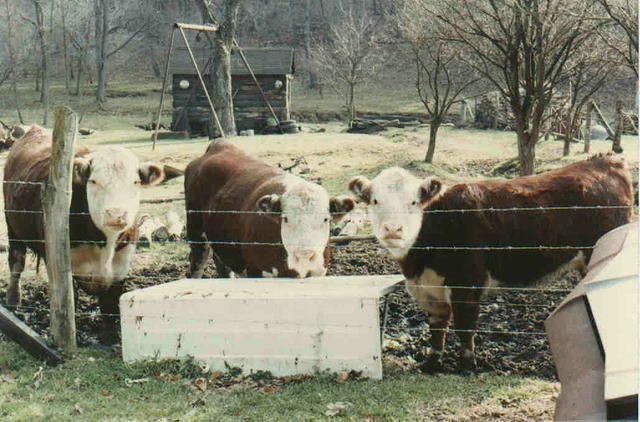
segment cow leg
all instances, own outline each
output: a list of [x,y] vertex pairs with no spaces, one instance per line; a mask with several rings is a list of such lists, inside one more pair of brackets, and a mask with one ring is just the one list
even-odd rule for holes
[[463,372],[475,371],[477,366],[475,356],[475,331],[477,327],[477,322],[479,314],[479,304],[482,290],[478,289],[452,289],[452,305],[453,309],[454,325],[461,343],[461,353],[458,361],[459,365],[459,369]]
[[98,302],[101,313],[101,326],[100,339],[103,344],[115,344],[118,340],[118,333],[117,328],[119,321],[119,299],[124,289],[124,285],[122,281],[117,281],[103,292],[98,295]]
[[8,259],[10,270],[10,278],[7,290],[7,304],[12,306],[21,305],[21,293],[20,278],[25,266],[26,254],[26,246],[23,242],[9,241],[9,250]]
[[230,276],[231,271],[229,267],[225,265],[221,258],[213,251],[212,256],[213,254],[213,259],[216,269],[218,279],[219,278],[229,278]]
[[[190,267],[188,277],[191,278],[202,278],[204,273],[205,268],[211,256],[211,249],[209,245],[205,243],[191,243],[190,247],[191,249],[189,257],[190,263]],[[203,239],[198,242],[205,241]]]
[[420,307],[428,316],[431,335],[431,342],[432,350],[426,361],[421,365],[420,369],[425,372],[430,373],[436,372],[443,369],[442,361],[443,357],[447,332],[451,317],[451,306],[449,296],[449,290],[444,284],[444,278],[440,276],[431,270],[426,270],[420,278],[406,281],[406,288],[416,301]]

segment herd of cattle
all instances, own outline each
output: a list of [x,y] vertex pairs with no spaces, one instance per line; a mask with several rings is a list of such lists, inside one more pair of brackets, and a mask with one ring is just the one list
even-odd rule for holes
[[[325,276],[330,258],[330,221],[338,221],[353,210],[357,201],[365,204],[374,235],[398,263],[406,279],[407,290],[429,316],[433,350],[423,369],[432,371],[441,365],[447,328],[452,318],[461,340],[460,367],[467,369],[475,368],[474,333],[478,317],[480,294],[497,282],[512,286],[528,285],[565,264],[583,268],[597,239],[608,231],[633,219],[633,192],[630,174],[623,160],[613,155],[600,155],[542,174],[510,180],[491,180],[447,186],[433,176],[421,180],[399,167],[388,168],[371,180],[363,176],[354,177],[347,186],[352,195],[330,196],[324,188],[265,163],[224,140],[212,141],[204,154],[191,162],[185,170],[186,232],[190,248],[188,277],[201,277],[211,257],[220,277],[298,277]],[[137,216],[140,202],[140,188],[163,182],[163,168],[153,163],[140,163],[137,157],[124,148],[110,147],[92,151],[79,147],[75,154],[70,222],[72,269],[77,286],[97,297],[102,314],[118,314],[118,300],[135,251],[138,234]],[[9,241],[8,258],[11,276],[7,289],[7,304],[20,304],[20,277],[24,267],[27,247],[44,259],[44,228],[40,202],[42,183],[47,181],[52,134],[35,125],[11,147],[4,170],[4,202]],[[102,341],[115,340],[115,318],[103,318]]]

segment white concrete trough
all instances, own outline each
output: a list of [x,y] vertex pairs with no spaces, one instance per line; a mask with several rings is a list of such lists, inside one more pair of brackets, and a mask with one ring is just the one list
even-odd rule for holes
[[229,366],[242,368],[245,373],[260,370],[270,371],[275,376],[356,370],[373,379],[382,379],[380,318],[379,311],[380,298],[404,278],[400,275],[382,276],[351,276],[308,278],[303,280],[287,279],[186,279],[125,293],[120,300],[123,359],[128,362],[149,359],[193,357],[197,361],[207,364],[213,370],[224,370]]

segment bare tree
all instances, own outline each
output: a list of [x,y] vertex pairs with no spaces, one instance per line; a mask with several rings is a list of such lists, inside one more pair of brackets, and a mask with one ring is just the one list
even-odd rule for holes
[[[47,125],[49,98],[49,79],[48,52],[45,27],[44,18],[44,13],[42,5],[42,0],[31,0],[32,4],[34,7],[34,20],[22,15],[22,18],[32,24],[35,28],[40,56],[39,81],[41,81],[40,94],[40,101],[44,106],[44,111],[43,124]],[[36,84],[36,90],[38,90],[38,84]]]
[[[111,57],[123,49],[145,29],[145,25],[137,20],[135,16],[130,18],[124,7],[117,8],[116,0],[94,0],[94,27],[95,49],[97,79],[96,100],[100,106],[106,101],[107,68],[108,62]],[[111,48],[111,40],[114,35],[123,32],[130,32],[117,46]]]
[[596,0],[603,8],[606,14],[610,19],[613,25],[603,30],[603,38],[608,45],[622,60],[624,64],[635,72],[636,77],[638,77],[638,50],[639,46],[638,37],[638,2],[635,0]]
[[[238,19],[238,13],[241,0],[220,0],[216,3],[210,0],[195,0],[201,11],[203,18],[206,22],[219,25],[219,29],[210,38],[213,48],[210,70],[210,80],[211,96],[223,130],[227,134],[234,135],[236,131],[233,107],[231,76],[231,53],[236,32]],[[208,137],[212,138],[216,136],[211,130]]]
[[600,23],[589,18],[594,15],[594,1],[578,2],[570,0],[451,0],[425,7],[427,13],[431,13],[450,28],[452,33],[448,39],[464,50],[466,61],[494,85],[508,99],[515,118],[518,143],[518,156],[521,175],[533,174],[535,162],[535,148],[540,136],[545,110],[549,104],[554,89],[563,81],[566,64],[593,35],[595,29]]
[[424,162],[431,163],[434,156],[438,131],[445,117],[453,105],[462,101],[462,96],[478,79],[477,75],[464,61],[460,60],[460,53],[456,47],[444,41],[429,17],[420,13],[421,5],[421,0],[405,0],[403,8],[396,14],[395,25],[404,38],[408,41],[416,67],[416,86],[417,92],[430,117],[429,142]]
[[568,82],[566,100],[563,112],[564,116],[564,139],[563,156],[569,156],[572,139],[577,137],[582,119],[583,109],[591,100],[594,95],[605,83],[616,68],[606,54],[606,49],[602,48],[595,44],[591,44],[586,48],[582,48],[580,52],[567,63],[565,73]]
[[357,86],[374,75],[382,63],[380,47],[378,41],[380,26],[366,11],[362,10],[357,12],[351,7],[346,9],[341,7],[339,22],[329,25],[327,39],[328,40],[317,42],[312,50],[312,56],[315,62],[321,70],[322,75],[337,92],[343,92],[350,119],[355,118],[356,114],[355,98]]
[[11,4],[11,0],[5,0],[4,15],[2,18],[6,25],[6,34],[5,32],[7,52],[9,57],[6,68],[3,75],[0,79],[0,86],[8,77],[11,81],[11,85],[14,98],[17,115],[20,123],[24,125],[24,121],[21,110],[21,103],[18,92],[17,85],[17,80],[20,69],[18,62],[19,58],[14,45],[14,24],[15,6]]

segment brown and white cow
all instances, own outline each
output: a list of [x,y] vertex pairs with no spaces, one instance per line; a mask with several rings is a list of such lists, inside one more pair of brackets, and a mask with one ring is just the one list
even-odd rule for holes
[[330,198],[325,189],[318,185],[287,173],[248,154],[225,140],[216,140],[211,143],[204,155],[192,161],[185,170],[185,189],[187,216],[187,238],[191,242],[190,265],[190,277],[201,278],[212,247],[219,276],[228,276],[231,269],[235,274],[253,277],[297,277],[322,276],[326,274],[330,251],[328,243],[330,220],[350,211],[355,206],[354,199],[344,196]]
[[[371,181],[361,176],[351,179],[349,189],[367,203],[370,219],[375,236],[399,263],[406,280],[407,290],[429,316],[434,352],[423,367],[426,371],[440,368],[446,332],[452,314],[463,347],[459,362],[462,370],[475,368],[474,338],[482,290],[497,281],[510,286],[528,285],[569,262],[580,265],[579,256],[588,258],[597,239],[609,230],[629,222],[632,217],[633,192],[629,173],[623,161],[610,155],[599,155],[547,173],[510,180],[492,180],[454,185],[447,189],[436,177],[420,180],[401,168],[387,168]],[[618,208],[600,208],[517,211],[494,211],[487,208],[573,207],[574,206],[622,206]],[[482,247],[541,246],[584,246],[583,250],[569,249],[489,250]],[[480,287],[479,289],[459,288],[454,286]],[[451,247],[463,247],[459,250],[445,249]]]
[[[70,233],[72,270],[76,283],[90,294],[97,295],[101,312],[105,314],[118,313],[118,300],[123,288],[122,281],[128,272],[137,237],[135,223],[140,201],[140,187],[159,183],[163,178],[163,168],[151,163],[141,163],[133,153],[121,147],[109,147],[92,151],[85,148],[77,148],[74,161],[73,190],[70,211]],[[27,248],[33,250],[38,257],[45,258],[43,217],[41,204],[42,186],[38,183],[47,182],[52,139],[50,131],[34,126],[12,146],[5,165],[3,190],[9,241],[9,263],[11,275],[7,293],[7,302],[12,305],[21,304],[20,277],[24,267]],[[115,319],[104,317],[103,341],[111,341],[115,332]]]

